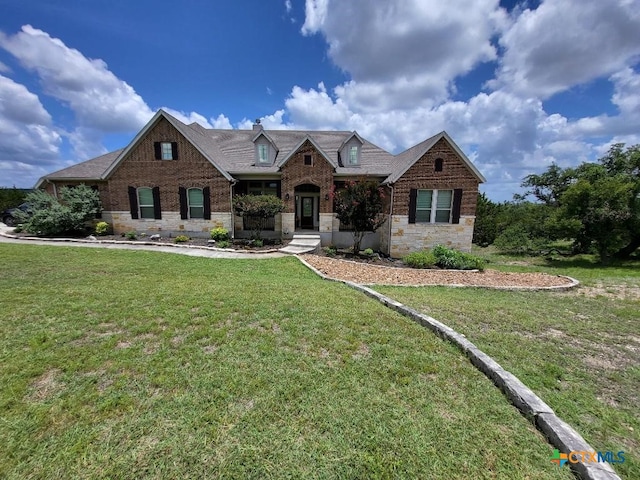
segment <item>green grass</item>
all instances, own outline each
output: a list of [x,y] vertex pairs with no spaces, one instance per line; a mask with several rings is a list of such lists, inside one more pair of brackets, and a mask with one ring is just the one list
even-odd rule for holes
[[548,273],[569,275],[581,281],[585,286],[570,292],[512,292],[481,289],[378,287],[378,291],[434,317],[462,333],[503,366],[517,376],[553,408],[559,416],[571,424],[598,450],[625,451],[626,462],[613,467],[626,478],[640,478],[640,343],[640,262],[627,262],[604,268],[587,257],[549,261],[532,258],[509,258],[491,254],[488,267],[514,271],[544,271]]
[[343,285],[321,280],[292,258],[244,261],[194,258],[171,254],[0,244],[0,386],[0,478],[522,478],[572,478],[568,469],[550,464],[552,447],[504,398],[456,349],[417,325]]

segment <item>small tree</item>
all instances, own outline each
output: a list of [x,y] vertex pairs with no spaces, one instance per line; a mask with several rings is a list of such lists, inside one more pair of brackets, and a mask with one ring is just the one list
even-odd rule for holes
[[86,223],[94,218],[101,210],[101,206],[98,192],[85,185],[80,185],[75,187],[62,187],[59,192],[60,201],[42,190],[33,191],[26,196],[25,200],[30,206],[29,213],[17,212],[18,220],[23,224],[22,228],[26,232],[41,235],[57,235],[63,233],[72,233],[83,232],[86,228]]
[[235,213],[241,217],[252,217],[258,219],[258,222],[254,223],[254,227],[251,232],[251,239],[261,240],[261,232],[265,229],[267,220],[284,211],[285,205],[281,199],[272,195],[237,195],[233,197],[233,205]]
[[360,250],[360,245],[366,233],[375,231],[383,225],[386,219],[383,214],[384,208],[384,190],[377,182],[370,180],[356,182],[352,181],[346,182],[344,190],[332,191],[334,203],[334,210],[340,222],[351,225],[353,238],[353,253],[357,254]]

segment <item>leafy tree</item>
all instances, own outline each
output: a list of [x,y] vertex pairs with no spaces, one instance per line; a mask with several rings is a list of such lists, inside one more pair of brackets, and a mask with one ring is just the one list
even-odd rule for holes
[[0,187],[0,212],[1,212],[7,209],[16,207],[24,202],[25,197],[27,194],[27,190],[15,188],[15,187],[12,188]]
[[343,190],[333,190],[334,210],[340,222],[351,225],[353,238],[353,253],[357,254],[360,250],[360,245],[366,233],[374,232],[384,224],[385,218],[383,214],[384,208],[384,190],[377,182],[370,180],[347,181]]
[[498,232],[498,215],[502,209],[502,205],[493,202],[483,193],[479,193],[477,198],[476,215],[473,236],[473,243],[484,247],[493,244]]
[[265,229],[267,220],[284,211],[285,205],[281,199],[272,195],[237,195],[233,197],[233,207],[236,214],[242,217],[252,217],[258,219],[251,234],[252,239],[261,240],[261,232]]
[[601,261],[605,262],[613,255],[623,258],[630,256],[640,245],[640,144],[624,149],[624,144],[615,144],[610,148],[609,152],[596,163],[584,163],[576,168],[561,169],[553,164],[543,175],[531,175],[526,178],[522,185],[531,189],[527,192],[546,204],[554,207],[551,217],[558,231],[568,238],[574,238],[574,250],[583,252],[594,246],[600,256]]
[[85,231],[87,222],[91,221],[101,210],[101,206],[98,192],[85,185],[81,185],[73,187],[62,187],[59,191],[59,200],[42,190],[35,190],[26,196],[25,200],[30,206],[29,213],[17,212],[16,216],[22,224],[23,231],[39,235],[56,235],[64,233],[76,233]]

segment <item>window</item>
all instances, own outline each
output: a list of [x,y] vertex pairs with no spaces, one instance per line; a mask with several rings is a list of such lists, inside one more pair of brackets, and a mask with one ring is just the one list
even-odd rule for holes
[[443,171],[443,159],[441,158],[436,158],[435,161],[435,170],[436,172],[440,172]]
[[190,188],[187,195],[188,203],[189,218],[204,218],[204,199],[203,190],[198,188]]
[[137,189],[137,194],[139,213],[139,218],[146,219],[154,219],[155,215],[153,193],[151,188],[142,187]]
[[348,163],[350,165],[357,165],[359,164],[358,157],[358,146],[350,146],[349,148]]
[[452,218],[453,190],[417,190],[415,202],[415,222],[409,223],[450,223]]
[[259,163],[269,163],[269,149],[268,145],[264,144],[259,144],[258,147],[258,159]]
[[178,160],[177,142],[154,142],[155,160]]
[[312,155],[306,154],[304,156],[304,165],[312,166]]
[[252,181],[248,182],[248,186],[247,193],[254,195],[269,195],[278,196],[278,190],[279,186],[277,181]]

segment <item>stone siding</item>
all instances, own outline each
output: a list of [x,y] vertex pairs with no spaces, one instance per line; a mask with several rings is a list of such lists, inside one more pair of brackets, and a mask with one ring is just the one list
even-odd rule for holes
[[434,224],[424,223],[408,224],[408,215],[395,215],[392,219],[390,242],[390,256],[394,258],[400,258],[409,253],[433,247],[439,244],[462,251],[471,251],[475,216],[461,216],[459,224]]
[[184,234],[197,237],[209,237],[211,229],[219,227],[226,228],[231,234],[232,230],[232,217],[231,213],[223,212],[212,212],[211,216],[211,220],[195,219],[182,220],[178,212],[162,211],[162,219],[132,219],[129,211],[103,211],[102,219],[112,225],[114,234],[119,234],[131,231],[150,233],[157,233],[170,235],[179,234]]

